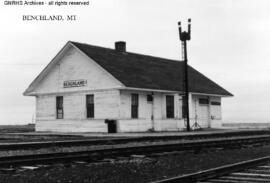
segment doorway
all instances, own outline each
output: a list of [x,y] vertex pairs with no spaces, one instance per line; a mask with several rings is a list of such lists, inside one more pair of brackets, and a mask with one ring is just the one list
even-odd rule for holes
[[197,117],[198,122],[201,127],[205,128],[209,128],[210,127],[210,123],[209,106],[209,98],[198,98],[197,102],[195,98],[195,108],[197,112],[197,115],[195,112],[195,118]]

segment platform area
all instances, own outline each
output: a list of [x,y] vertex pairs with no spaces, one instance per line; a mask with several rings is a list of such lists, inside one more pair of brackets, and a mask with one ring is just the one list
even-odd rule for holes
[[221,134],[226,134],[249,133],[256,134],[256,132],[260,133],[265,132],[265,133],[269,132],[270,135],[270,129],[255,129],[257,130],[251,129],[204,129],[202,130],[193,131],[187,132],[188,131],[170,132],[143,132],[121,133],[82,133],[68,132],[70,133],[64,132],[66,133],[60,132],[36,132],[16,133],[8,133],[5,135],[24,136],[59,136],[59,137],[63,136],[67,136],[72,137],[72,136],[77,137],[107,137],[105,138],[112,137],[152,137],[173,136],[182,136],[180,137],[198,135]]

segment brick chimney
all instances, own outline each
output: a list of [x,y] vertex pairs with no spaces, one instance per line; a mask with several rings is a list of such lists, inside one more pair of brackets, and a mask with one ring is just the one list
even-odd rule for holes
[[115,43],[115,50],[123,53],[126,52],[126,42],[122,41],[118,41],[116,42]]

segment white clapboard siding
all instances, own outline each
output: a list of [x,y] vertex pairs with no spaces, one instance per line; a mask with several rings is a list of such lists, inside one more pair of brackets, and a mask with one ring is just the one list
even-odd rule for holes
[[[34,90],[33,92],[40,94],[45,93],[65,92],[76,91],[80,91],[102,89],[115,88],[121,86],[121,83],[112,76],[100,66],[90,58],[84,55],[75,48],[71,47],[67,52],[64,57],[59,60],[58,62],[41,81]],[[63,85],[64,81],[77,80],[81,80],[79,79],[87,80],[87,86],[78,87],[64,88]]]
[[36,126],[36,131],[45,131],[64,132],[107,132],[107,126],[104,122],[104,120],[77,120],[79,119],[73,120],[64,120],[60,119],[62,120],[57,120],[41,121],[37,121]]
[[[109,91],[104,91],[86,92],[67,94],[62,94],[63,98],[64,114],[64,119],[56,119],[56,95],[51,95],[41,96],[37,97],[37,102],[36,131],[74,131],[83,132],[81,131],[90,132],[103,132],[107,131],[107,125],[104,123],[105,119],[113,119],[118,118],[119,114],[119,90],[111,90]],[[92,119],[86,119],[86,94],[94,94],[95,112],[95,117]],[[61,96],[60,92],[58,96]]]

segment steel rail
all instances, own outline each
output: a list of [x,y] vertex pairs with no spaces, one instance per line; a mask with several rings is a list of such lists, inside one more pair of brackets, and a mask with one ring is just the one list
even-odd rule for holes
[[196,140],[200,139],[221,138],[229,138],[251,136],[266,135],[270,135],[270,131],[268,130],[262,130],[260,131],[246,131],[234,132],[230,132],[207,134],[194,134],[186,136],[158,136],[136,137],[113,138],[99,139],[82,139],[70,140],[50,141],[28,142],[24,142],[0,143],[0,150],[12,150],[29,149],[33,149],[53,147],[57,147],[61,146],[65,147],[76,146],[101,145],[118,144],[123,143],[121,144],[133,142],[156,141],[182,140]]
[[207,181],[207,179],[209,179],[222,176],[227,174],[245,169],[250,168],[263,164],[265,164],[270,161],[270,156],[268,156],[264,157],[255,159],[227,165],[202,171],[196,173],[186,174],[188,175],[179,176],[167,179],[156,181],[150,183],[195,183],[201,181]]
[[46,163],[67,162],[78,160],[86,160],[95,161],[100,159],[107,158],[123,156],[128,156],[134,154],[140,154],[147,155],[155,153],[176,151],[193,150],[201,150],[207,148],[224,148],[241,147],[246,145],[262,143],[263,144],[270,144],[270,136],[268,135],[266,136],[242,138],[224,139],[220,139],[202,140],[194,142],[173,143],[163,144],[151,144],[127,146],[123,146],[119,145],[113,146],[103,147],[103,149],[97,149],[81,151],[73,152],[61,152],[53,153],[37,154],[14,156],[10,156],[0,157],[0,167],[14,166],[23,164],[24,165],[42,164]]

